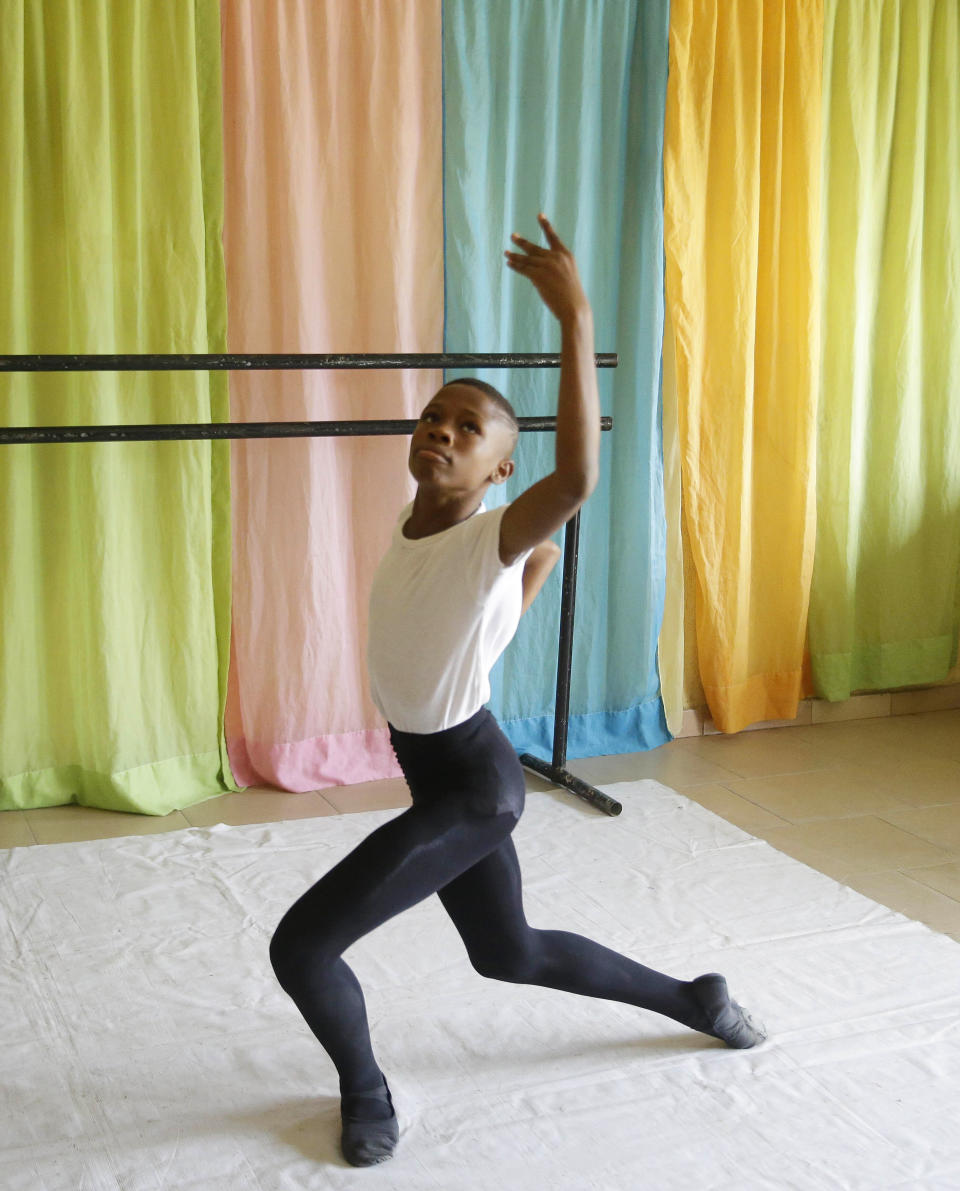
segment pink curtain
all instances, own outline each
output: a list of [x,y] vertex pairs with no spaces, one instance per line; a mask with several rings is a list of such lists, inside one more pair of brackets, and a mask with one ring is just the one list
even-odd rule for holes
[[[441,34],[440,1],[344,0],[222,0],[225,133],[225,238],[230,350],[254,352],[441,351],[443,328]],[[233,444],[233,630],[226,728],[230,760],[238,783],[301,791],[398,775],[385,726],[369,699],[365,665],[368,596],[372,577],[400,508],[413,491],[406,469],[406,438],[262,440]],[[263,372],[231,375],[231,418],[236,421],[412,417],[443,381],[435,372]]]

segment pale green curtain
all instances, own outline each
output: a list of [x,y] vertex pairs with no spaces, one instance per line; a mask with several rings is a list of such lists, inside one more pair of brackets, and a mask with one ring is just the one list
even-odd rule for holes
[[823,355],[818,454],[818,521],[809,632],[816,693],[835,701],[853,692],[933,682],[947,675],[956,658],[960,605],[960,7],[956,0],[827,0],[824,55]]
[[[229,652],[230,551],[228,443],[0,446],[0,809],[69,803],[161,814],[234,786],[227,764],[221,727]],[[0,351],[15,353],[195,352],[225,350],[225,295],[221,243],[222,209],[219,18],[217,0],[142,4],[119,0],[5,1],[0,31],[0,237],[5,253],[5,284],[0,287]],[[228,420],[225,375],[203,373],[103,374],[0,377],[0,417],[7,426]]]

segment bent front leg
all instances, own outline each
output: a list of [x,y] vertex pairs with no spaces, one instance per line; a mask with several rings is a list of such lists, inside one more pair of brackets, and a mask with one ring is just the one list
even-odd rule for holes
[[364,1090],[376,1085],[381,1074],[372,1052],[363,993],[355,975],[340,956],[351,944],[383,923],[443,887],[498,846],[517,822],[513,814],[480,817],[466,814],[456,798],[413,807],[377,829],[303,895],[283,917],[270,944],[270,959],[280,984],[292,999],[338,1070],[342,1093]]

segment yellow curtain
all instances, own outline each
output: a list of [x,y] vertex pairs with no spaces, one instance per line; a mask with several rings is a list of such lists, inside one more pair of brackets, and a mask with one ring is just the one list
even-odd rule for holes
[[667,300],[675,330],[679,429],[684,510],[695,574],[697,638],[704,693],[717,727],[730,733],[761,719],[794,717],[802,691],[804,641],[814,545],[814,460],[819,319],[818,297],[821,68],[823,21],[821,0],[739,0],[672,0],[665,142],[665,232]]

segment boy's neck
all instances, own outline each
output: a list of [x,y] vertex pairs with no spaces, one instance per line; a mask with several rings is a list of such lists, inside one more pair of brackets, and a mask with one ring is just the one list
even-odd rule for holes
[[410,516],[402,528],[403,536],[409,539],[416,539],[439,533],[469,518],[477,509],[482,501],[486,489],[446,496],[425,491],[420,486],[415,496]]

